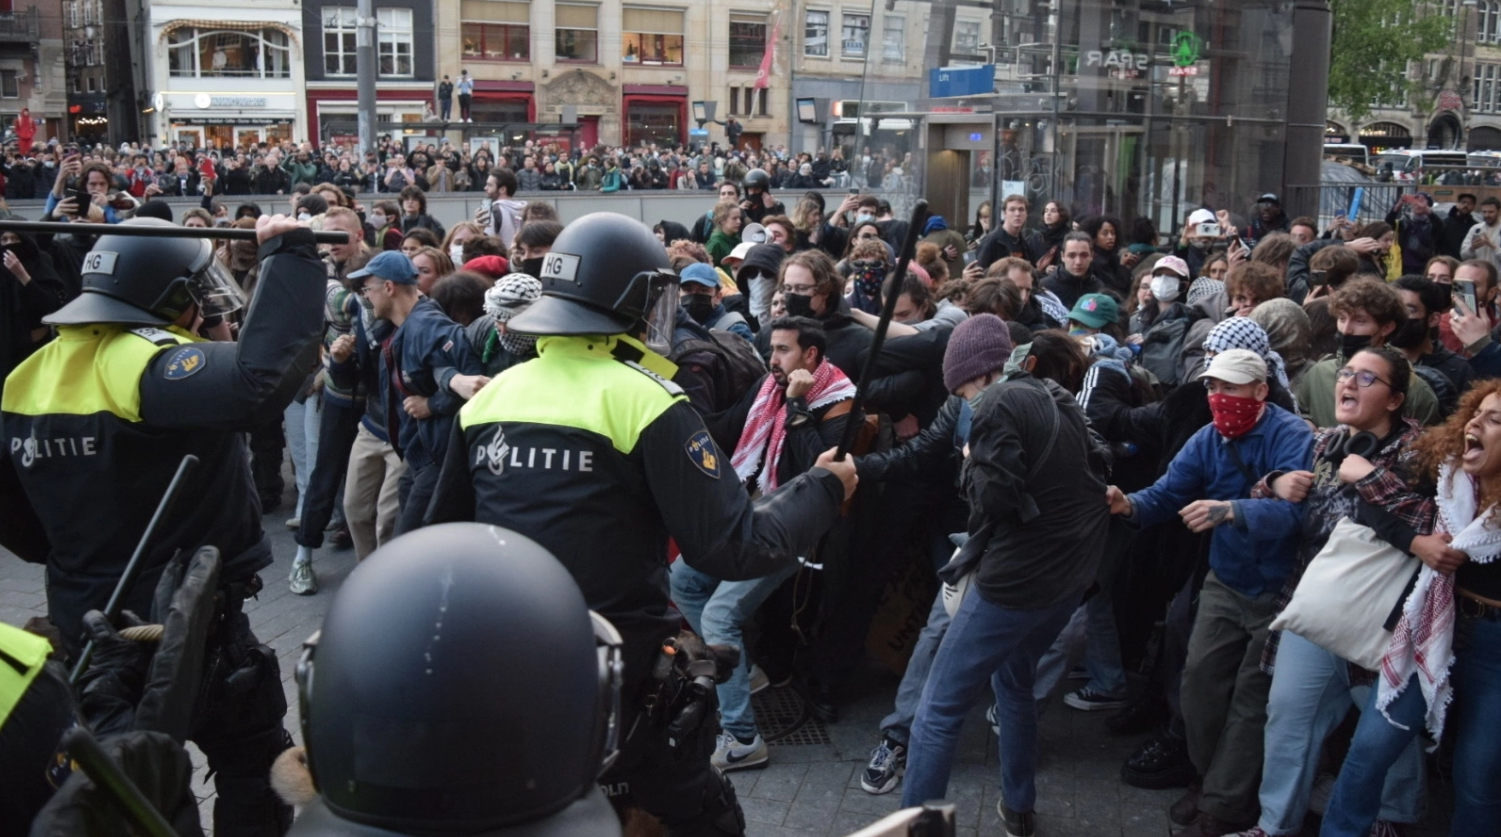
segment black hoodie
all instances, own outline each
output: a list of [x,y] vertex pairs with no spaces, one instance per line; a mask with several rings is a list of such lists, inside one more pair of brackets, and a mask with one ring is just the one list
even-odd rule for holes
[[691,240],[691,235],[687,227],[674,221],[663,220],[658,223],[655,229],[663,234],[663,240],[665,244],[670,245],[677,240]]

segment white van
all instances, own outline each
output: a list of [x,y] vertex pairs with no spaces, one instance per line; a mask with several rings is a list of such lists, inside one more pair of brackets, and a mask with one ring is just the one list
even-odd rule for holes
[[1390,164],[1394,178],[1399,181],[1412,181],[1420,179],[1424,170],[1435,166],[1464,168],[1469,164],[1466,152],[1458,150],[1404,150],[1386,150],[1375,156],[1372,164],[1379,175]]
[[1326,142],[1323,147],[1323,157],[1328,160],[1337,160],[1360,166],[1369,166],[1369,151],[1365,145],[1358,143],[1340,143]]

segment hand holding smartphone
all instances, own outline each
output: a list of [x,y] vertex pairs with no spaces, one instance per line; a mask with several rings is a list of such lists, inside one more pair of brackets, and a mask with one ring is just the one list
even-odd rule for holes
[[1472,280],[1455,279],[1453,283],[1454,288],[1458,295],[1457,302],[1463,306],[1462,314],[1469,315],[1475,314],[1479,311],[1476,293],[1475,284]]

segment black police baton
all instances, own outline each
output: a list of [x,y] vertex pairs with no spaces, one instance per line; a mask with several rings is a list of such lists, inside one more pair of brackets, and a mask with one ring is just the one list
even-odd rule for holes
[[893,289],[884,302],[871,346],[862,367],[848,420],[834,457],[834,461],[843,461],[854,443],[858,432],[863,423],[860,419],[877,360],[883,346],[901,289],[901,284],[914,254],[917,241],[921,234],[921,226],[926,217],[928,205],[926,199],[919,199],[914,206],[906,235],[899,256],[894,274],[896,278]]
[[166,819],[151,803],[123,770],[100,746],[90,733],[79,725],[64,734],[61,742],[68,755],[122,813],[136,832],[151,837],[177,837],[177,833]]
[[[106,619],[113,623],[122,608],[125,595],[133,586],[141,571],[141,563],[159,525],[169,513],[188,476],[200,460],[197,456],[189,454],[184,456],[174,476],[143,533],[126,567],[103,612]],[[82,675],[88,668],[94,648],[94,640],[90,639],[85,646],[69,678],[70,685],[76,685]]]
[[[106,235],[133,236],[160,238],[221,239],[255,241],[258,235],[254,229],[224,228],[194,228],[175,226],[171,227],[150,225],[112,224],[77,222],[51,222],[0,220],[0,231],[52,234]],[[350,234],[342,231],[312,231],[316,243],[338,244],[349,243]]]

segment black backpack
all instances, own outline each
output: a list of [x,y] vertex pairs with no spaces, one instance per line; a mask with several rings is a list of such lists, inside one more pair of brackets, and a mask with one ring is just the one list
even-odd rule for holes
[[714,355],[718,361],[714,366],[715,390],[721,403],[713,404],[713,412],[728,409],[750,388],[766,375],[769,368],[751,343],[733,332],[719,329],[707,329],[708,339],[692,337],[676,344],[668,359],[679,364],[682,358],[701,352]]

